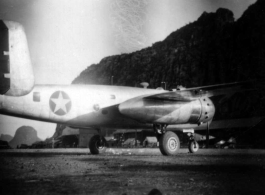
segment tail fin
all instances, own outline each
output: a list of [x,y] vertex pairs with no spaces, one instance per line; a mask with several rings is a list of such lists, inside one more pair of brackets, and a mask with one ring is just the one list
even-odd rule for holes
[[4,21],[0,20],[0,94],[3,95],[3,94],[11,96],[22,96],[27,94],[31,91],[34,86],[34,78],[32,66],[27,43],[27,39],[24,30],[23,26],[18,23],[9,21]]

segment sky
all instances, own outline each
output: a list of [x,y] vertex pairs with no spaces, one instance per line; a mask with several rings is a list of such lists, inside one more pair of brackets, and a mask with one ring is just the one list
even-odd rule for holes
[[[255,3],[257,0],[0,0],[0,18],[6,20],[12,20],[20,23],[24,26],[26,33],[35,76],[35,84],[69,84],[85,69],[92,64],[99,63],[101,59],[107,56],[115,55],[132,52],[150,46],[157,41],[161,41],[174,31],[187,24],[196,20],[204,11],[209,12],[214,12],[220,7],[230,9],[234,14],[235,19],[239,18],[249,5]],[[38,132],[38,136],[42,139],[52,136],[55,129],[55,124],[46,123],[9,117],[0,115],[0,133],[14,135],[16,129],[23,125],[33,126]]]

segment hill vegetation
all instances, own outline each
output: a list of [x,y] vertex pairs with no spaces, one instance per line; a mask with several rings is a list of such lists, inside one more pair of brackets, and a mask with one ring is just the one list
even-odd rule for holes
[[248,80],[264,78],[265,72],[264,63],[265,65],[265,1],[258,0],[255,4],[251,5],[237,21],[234,20],[233,13],[229,10],[221,8],[214,13],[208,13],[204,12],[196,21],[187,25],[172,33],[163,41],[154,43],[152,46],[132,53],[106,57],[101,60],[99,64],[93,64],[83,71],[73,82],[73,84],[104,84],[109,85],[113,76],[114,85],[135,86],[144,81],[149,83],[151,88],[160,87],[162,81],[167,83],[167,88],[176,88],[177,85],[182,85],[188,87],[193,87],[197,86]]

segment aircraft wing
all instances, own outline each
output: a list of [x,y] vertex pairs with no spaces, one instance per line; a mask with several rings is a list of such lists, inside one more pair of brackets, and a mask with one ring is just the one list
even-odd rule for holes
[[159,94],[152,95],[144,98],[147,99],[156,99],[174,101],[192,101],[202,97],[210,97],[222,95],[231,95],[238,92],[252,91],[260,89],[259,85],[258,87],[254,82],[237,82],[233,83],[223,84],[198,87],[184,89],[175,91],[171,91]]

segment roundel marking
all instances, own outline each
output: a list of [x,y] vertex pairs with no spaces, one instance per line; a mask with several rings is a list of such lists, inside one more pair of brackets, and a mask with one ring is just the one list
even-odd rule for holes
[[51,111],[57,115],[62,116],[66,114],[70,111],[72,105],[71,100],[67,94],[63,91],[57,91],[53,93],[50,98],[49,103]]

